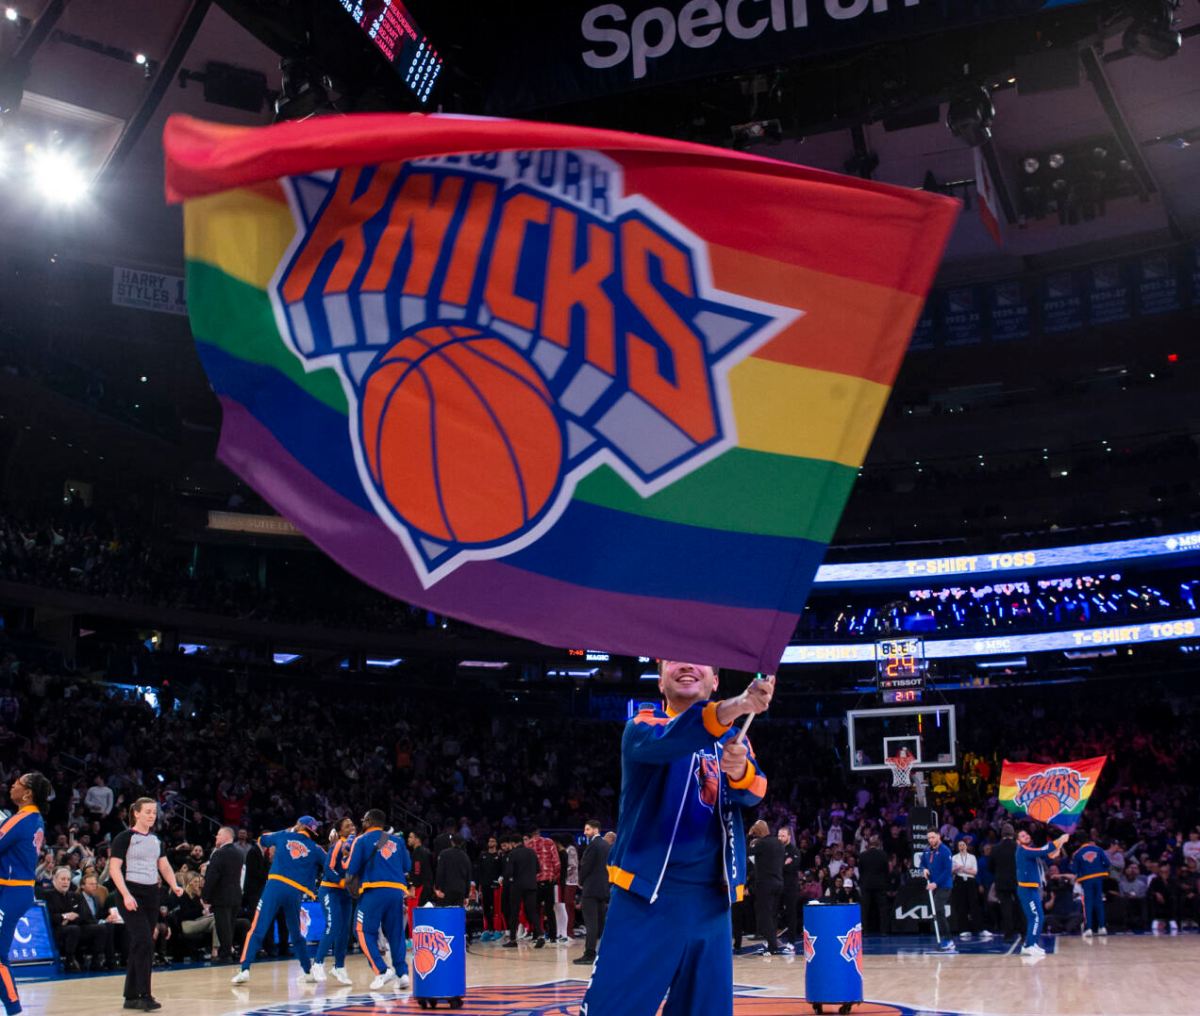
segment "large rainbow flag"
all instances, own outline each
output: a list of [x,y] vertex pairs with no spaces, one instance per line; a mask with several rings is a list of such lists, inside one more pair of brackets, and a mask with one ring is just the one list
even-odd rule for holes
[[1106,760],[1106,755],[1078,761],[1049,763],[1015,763],[1007,760],[1003,762],[999,790],[999,802],[1014,815],[1031,817],[1038,821],[1056,825],[1066,833],[1074,830],[1095,787]]
[[959,206],[951,200],[723,150],[604,130],[478,118],[389,114],[328,118],[250,130],[173,117],[165,130],[168,197],[184,203],[188,299],[199,354],[224,411],[219,456],[312,540],[359,578],[403,600],[487,627],[552,644],[703,661],[750,670],[775,671],[872,436]]

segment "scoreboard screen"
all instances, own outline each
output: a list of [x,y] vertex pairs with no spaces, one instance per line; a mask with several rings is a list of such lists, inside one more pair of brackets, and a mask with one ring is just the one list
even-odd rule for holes
[[402,78],[420,102],[427,102],[442,68],[442,59],[418,26],[401,0],[337,0],[352,17]]
[[925,664],[923,639],[906,637],[880,640],[876,644],[876,660],[877,686],[880,693],[905,689],[923,689],[925,685]]

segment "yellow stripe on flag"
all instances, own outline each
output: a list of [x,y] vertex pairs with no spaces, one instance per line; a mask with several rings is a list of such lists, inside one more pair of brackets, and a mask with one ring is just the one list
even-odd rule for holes
[[875,382],[838,373],[799,367],[751,357],[734,367],[729,374],[739,446],[759,451],[829,461],[855,467],[863,462],[891,389]]
[[288,206],[248,190],[238,189],[187,201],[184,206],[185,230],[185,255],[188,260],[201,261],[218,268],[227,275],[260,289],[266,289],[296,231],[294,220]]

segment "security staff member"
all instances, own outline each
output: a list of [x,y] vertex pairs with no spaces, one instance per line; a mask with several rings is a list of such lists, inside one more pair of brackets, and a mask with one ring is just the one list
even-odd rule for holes
[[586,931],[585,950],[582,956],[573,962],[579,965],[591,965],[596,958],[598,941],[603,933],[610,895],[610,884],[608,879],[607,864],[610,848],[608,842],[601,836],[601,823],[594,819],[588,821],[584,829],[587,844],[580,863],[580,879],[583,917]]
[[241,906],[244,859],[242,852],[234,843],[234,830],[228,826],[222,826],[217,832],[214,849],[205,872],[202,899],[210,905],[214,918],[214,927],[218,944],[218,961],[226,963],[233,961],[234,931],[235,919]]
[[293,828],[260,836],[258,842],[261,848],[274,850],[266,885],[257,906],[241,957],[241,969],[232,979],[233,984],[245,984],[249,979],[251,965],[278,913],[282,911],[302,969],[300,981],[315,982],[317,977],[312,971],[312,963],[300,924],[300,910],[303,899],[316,900],[315,888],[326,863],[327,854],[313,839],[319,824],[314,817],[306,815],[300,817]]

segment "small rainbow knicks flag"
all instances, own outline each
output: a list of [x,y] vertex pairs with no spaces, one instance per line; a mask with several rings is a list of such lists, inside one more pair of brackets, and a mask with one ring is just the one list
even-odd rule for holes
[[224,411],[219,456],[313,541],[356,576],[403,601],[544,643],[702,661],[754,671],[775,671],[874,431],[959,206],[949,199],[703,146],[596,129],[467,117],[386,114],[315,119],[254,130],[173,117],[165,129],[168,198],[184,204],[188,299],[199,354]]
[[1066,833],[1074,830],[1095,787],[1106,760],[1106,755],[1079,761],[1052,763],[1015,763],[1007,760],[1003,762],[999,791],[1000,804],[1017,816],[1028,816],[1040,822],[1056,825]]

